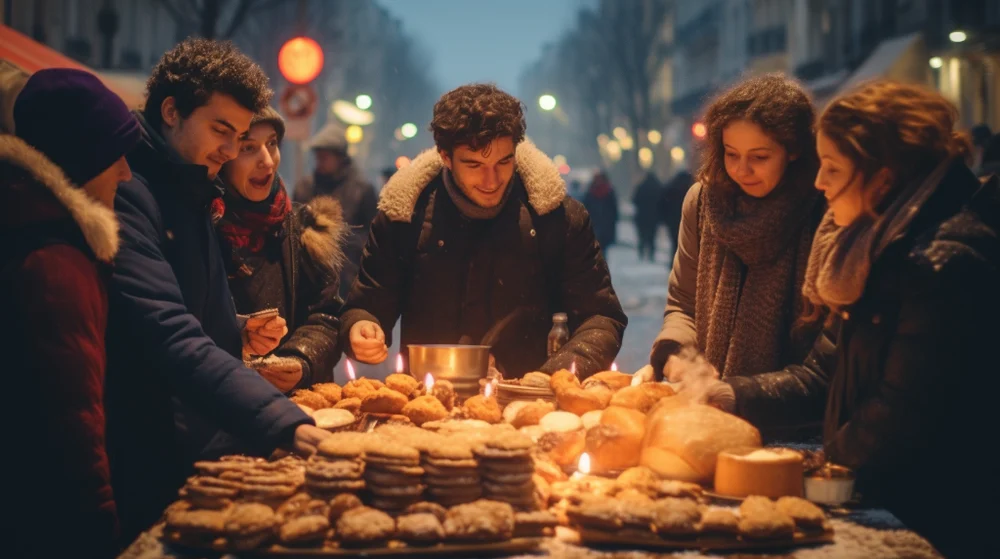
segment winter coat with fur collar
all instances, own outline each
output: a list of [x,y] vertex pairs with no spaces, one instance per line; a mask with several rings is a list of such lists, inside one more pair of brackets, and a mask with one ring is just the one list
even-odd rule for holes
[[[8,373],[4,386],[12,397],[4,404],[5,424],[9,425],[7,446],[15,454],[32,458],[30,467],[20,468],[16,483],[10,484],[8,497],[18,504],[18,513],[7,527],[6,553],[17,557],[34,555],[42,544],[51,556],[111,557],[117,554],[118,524],[105,443],[104,383],[106,368],[105,335],[108,308],[106,269],[118,249],[118,224],[113,212],[72,184],[54,163],[19,139],[5,135],[0,137],[0,308],[8,327],[0,345]],[[60,536],[52,539],[50,526],[59,526]]]
[[[395,175],[383,189],[358,278],[353,286],[342,319],[342,345],[349,351],[349,329],[360,320],[377,321],[389,335],[396,320],[401,318],[401,345],[428,343],[480,343],[493,326],[503,323],[494,340],[488,340],[499,367],[506,377],[518,377],[535,370],[550,372],[575,364],[582,377],[607,369],[619,350],[627,320],[612,286],[610,273],[596,241],[587,212],[580,203],[566,196],[564,184],[553,162],[527,140],[516,150],[516,172],[510,187],[514,188],[500,214],[492,219],[474,220],[463,217],[447,192],[442,179],[443,162],[435,150],[427,150]],[[559,352],[547,359],[546,342],[553,313],[567,312],[572,339]]]

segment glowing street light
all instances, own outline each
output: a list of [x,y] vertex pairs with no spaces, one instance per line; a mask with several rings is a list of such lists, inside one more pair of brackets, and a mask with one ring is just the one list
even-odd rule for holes
[[418,129],[416,125],[412,123],[406,123],[401,126],[400,130],[403,137],[409,139],[414,137],[418,134]]
[[553,163],[558,167],[567,164],[567,158],[563,155],[560,154],[553,157]]
[[610,140],[610,137],[607,135],[602,133],[597,136],[597,142],[600,148],[604,149]]
[[957,30],[950,33],[949,36],[950,41],[955,43],[959,43],[963,42],[967,40],[967,35],[964,31]]
[[650,144],[654,145],[658,145],[662,140],[662,135],[659,131],[655,130],[649,130],[647,137]]
[[360,143],[363,139],[364,135],[363,130],[360,125],[351,125],[346,128],[345,134],[345,138],[349,144],[355,144]]
[[620,145],[623,150],[628,151],[634,148],[634,139],[630,136],[626,136],[618,141]]
[[701,139],[705,138],[707,135],[707,128],[705,124],[701,122],[697,122],[692,125],[692,132],[695,137]]
[[557,100],[553,95],[545,94],[540,96],[538,101],[541,109],[545,111],[551,111],[555,109],[557,105]]
[[285,79],[294,84],[308,84],[319,75],[323,67],[324,59],[323,50],[316,41],[308,37],[296,37],[283,44],[278,53],[278,63],[279,69]]
[[645,170],[649,169],[653,163],[654,155],[652,151],[649,147],[644,147],[639,149],[638,153],[638,157],[639,163],[641,168]]
[[356,97],[355,102],[356,106],[362,110],[366,110],[370,109],[373,103],[372,99],[369,95],[365,94],[361,94]]
[[671,160],[676,163],[682,163],[685,157],[685,153],[684,149],[678,146],[674,146],[670,151]]
[[932,68],[937,69],[941,68],[943,65],[943,58],[936,56],[929,59],[929,64]]
[[612,133],[614,137],[620,141],[627,137],[628,133],[624,127],[619,126],[613,129]]
[[622,150],[620,144],[616,141],[613,140],[608,142],[605,148],[608,157],[612,162],[616,162],[620,160],[622,155]]

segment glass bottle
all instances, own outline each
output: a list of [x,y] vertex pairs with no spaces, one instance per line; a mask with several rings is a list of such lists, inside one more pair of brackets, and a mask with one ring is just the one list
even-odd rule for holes
[[569,341],[569,332],[567,324],[568,317],[566,313],[555,313],[552,319],[553,325],[548,335],[547,342],[547,355],[551,357]]

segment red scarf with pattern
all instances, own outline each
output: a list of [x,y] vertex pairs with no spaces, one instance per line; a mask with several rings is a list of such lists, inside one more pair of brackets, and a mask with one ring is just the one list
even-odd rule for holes
[[268,198],[260,202],[252,202],[242,197],[230,186],[223,197],[215,199],[211,205],[212,218],[218,231],[229,243],[233,250],[234,255],[247,250],[252,254],[262,251],[268,238],[278,233],[286,216],[291,209],[291,203],[280,177],[276,177],[272,187],[272,191]]

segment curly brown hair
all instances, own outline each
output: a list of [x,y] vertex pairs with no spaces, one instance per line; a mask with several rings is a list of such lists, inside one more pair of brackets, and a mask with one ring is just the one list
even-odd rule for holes
[[159,130],[162,124],[161,105],[166,98],[173,97],[179,114],[185,119],[196,109],[207,104],[213,93],[221,93],[232,97],[237,103],[257,114],[268,106],[273,94],[269,86],[269,78],[260,66],[231,43],[197,38],[188,38],[164,54],[152,72],[146,83],[147,97],[142,115],[154,129]]
[[779,73],[774,73],[746,79],[718,96],[708,105],[705,115],[706,135],[702,149],[702,161],[696,177],[703,185],[720,185],[735,189],[739,188],[726,172],[723,141],[723,130],[735,121],[747,121],[758,125],[765,133],[782,146],[794,160],[786,167],[785,176],[797,183],[804,182],[811,188],[819,166],[814,133],[815,111],[807,93],[799,83]]
[[[958,157],[968,158],[971,152],[971,142],[968,135],[954,130],[959,117],[957,108],[937,92],[921,86],[888,81],[877,81],[863,85],[831,101],[819,118],[818,131],[830,139],[841,153],[852,161],[863,179],[862,188],[868,185],[870,178],[883,168],[888,169],[891,176],[889,189],[916,180],[932,171],[942,160]],[[872,215],[887,191],[866,190],[863,194],[865,210]]]
[[510,136],[515,146],[523,140],[525,132],[524,106],[519,100],[492,84],[469,84],[457,88],[443,95],[434,106],[430,130],[433,134],[436,146],[450,154],[458,146],[463,145],[477,151],[487,147],[495,138]]

